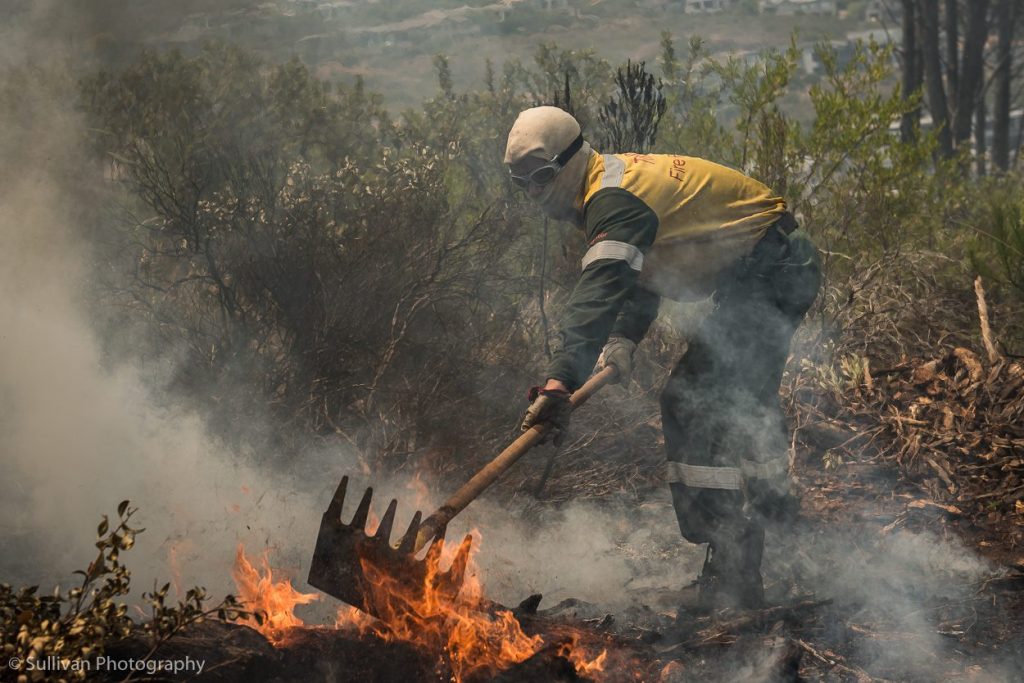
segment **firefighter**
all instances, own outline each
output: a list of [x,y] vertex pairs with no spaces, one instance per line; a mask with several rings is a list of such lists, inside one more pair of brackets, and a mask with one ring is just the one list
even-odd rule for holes
[[521,111],[509,134],[504,160],[514,182],[550,218],[571,222],[582,231],[588,245],[580,276],[562,316],[545,384],[535,388],[521,428],[526,429],[539,422],[549,422],[556,436],[564,436],[571,413],[569,398],[596,365],[617,367],[619,380],[627,381],[632,371],[634,351],[656,317],[661,297],[687,302],[713,296],[714,308],[687,342],[687,349],[668,379],[660,399],[670,489],[681,534],[690,542],[708,545],[704,566],[695,584],[699,607],[758,607],[764,602],[761,569],[765,520],[795,514],[789,487],[786,429],[778,393],[792,335],[816,297],[821,279],[818,251],[787,209],[786,202],[768,187],[736,170],[697,157],[656,154],[601,154],[589,147],[575,118],[559,108],[542,106]]

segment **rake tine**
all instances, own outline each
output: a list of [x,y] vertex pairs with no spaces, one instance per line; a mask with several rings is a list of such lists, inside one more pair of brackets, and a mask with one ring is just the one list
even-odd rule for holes
[[344,476],[336,490],[326,512],[327,515],[339,521],[345,498],[348,481],[348,476]]
[[447,579],[455,590],[461,587],[468,564],[470,550],[472,543],[472,535],[467,534],[464,538],[447,573]]
[[398,551],[401,554],[409,554],[413,551],[422,516],[422,511],[416,511],[406,533],[402,538]]
[[386,544],[390,539],[391,533],[398,502],[397,499],[392,499],[384,515],[381,520],[375,533],[373,538],[383,540]]
[[372,498],[373,491],[372,487],[368,487],[365,492],[349,525],[351,527],[363,530],[367,521],[370,506]]

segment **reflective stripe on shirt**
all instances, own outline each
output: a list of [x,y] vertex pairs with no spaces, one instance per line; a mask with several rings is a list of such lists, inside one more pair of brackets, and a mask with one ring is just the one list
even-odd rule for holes
[[604,171],[600,185],[601,188],[620,187],[623,179],[626,166],[625,161],[616,155],[608,154],[602,155],[604,162]]

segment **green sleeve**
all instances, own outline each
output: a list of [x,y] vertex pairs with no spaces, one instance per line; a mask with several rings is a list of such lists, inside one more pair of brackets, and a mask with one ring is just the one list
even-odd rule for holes
[[[555,348],[546,377],[562,381],[573,391],[588,377],[622,310],[626,310],[625,327],[634,331],[642,326],[644,332],[650,323],[631,313],[639,271],[633,268],[628,261],[616,258],[603,258],[592,262],[583,270],[559,322],[559,332],[555,340]],[[657,216],[644,202],[631,193],[620,188],[605,188],[596,193],[584,208],[584,227],[590,248],[603,241],[625,242],[645,254],[654,241],[658,226]],[[649,298],[638,297],[648,302],[637,310],[649,311]]]
[[610,334],[611,337],[624,337],[638,344],[643,339],[651,325],[657,316],[661,299],[659,295],[636,284],[633,294],[624,304],[617,318]]

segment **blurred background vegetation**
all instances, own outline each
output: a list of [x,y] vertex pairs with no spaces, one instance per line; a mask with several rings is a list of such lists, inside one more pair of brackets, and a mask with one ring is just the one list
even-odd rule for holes
[[[599,151],[649,150],[700,156],[742,169],[782,192],[824,253],[828,283],[795,351],[822,365],[867,355],[883,365],[943,343],[973,343],[978,335],[971,281],[982,273],[991,291],[992,322],[1005,354],[1021,353],[1022,219],[1019,165],[1019,2],[982,2],[725,2],[723,11],[696,12],[690,2],[280,2],[259,4],[231,0],[175,4],[106,0],[103,27],[73,33],[95,56],[65,88],[87,121],[93,175],[109,180],[102,215],[91,222],[101,312],[112,354],[173,360],[172,386],[232,435],[271,415],[274,458],[287,463],[309,438],[342,439],[362,452],[367,467],[394,470],[425,462],[440,470],[478,463],[510,434],[526,387],[540,379],[551,328],[575,280],[583,245],[567,226],[546,223],[510,186],[501,163],[505,134],[520,109],[544,102],[572,110]],[[647,343],[631,400],[618,400],[616,430],[581,421],[580,435],[592,427],[602,433],[600,450],[624,454],[604,464],[608,486],[659,464],[653,395],[684,346],[687,324],[702,308],[669,305]],[[6,80],[13,100],[19,79],[34,77],[23,70]],[[29,3],[14,3],[8,13],[30,12]]]

